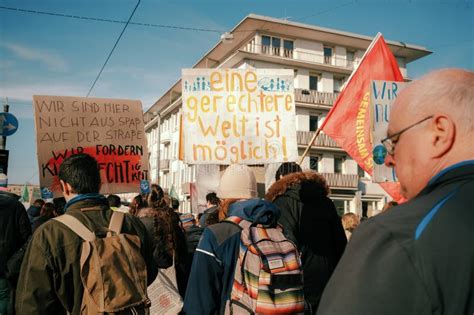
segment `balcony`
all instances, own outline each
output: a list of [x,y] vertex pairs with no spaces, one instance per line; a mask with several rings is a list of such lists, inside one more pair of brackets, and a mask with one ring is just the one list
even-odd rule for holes
[[[322,68],[328,71],[350,74],[354,67],[354,61],[344,56],[326,55],[320,51],[309,51],[303,47],[287,47],[283,44],[280,46],[274,46],[270,43],[266,44],[257,44],[255,38],[253,38],[245,44],[241,46],[240,51],[258,55],[276,57],[282,60],[279,61],[274,59],[270,62],[278,62],[287,65],[293,65],[296,67],[306,67],[308,63],[318,65],[317,70]],[[268,58],[259,58],[256,60],[269,61]],[[255,55],[252,59],[256,57]]]
[[312,90],[298,89],[294,89],[295,98],[295,102],[314,104],[324,105],[328,106],[332,106],[340,93],[319,92]]
[[[328,148],[341,149],[341,147],[331,138],[328,135],[320,133],[317,138],[315,142],[313,143],[312,147],[323,147]],[[307,146],[311,140],[315,132],[311,131],[297,131],[297,144]]]
[[164,159],[160,160],[160,170],[163,171],[168,171],[170,167],[170,160],[168,159]]
[[358,179],[359,179],[358,175],[352,174],[329,173],[320,173],[326,180],[328,184],[331,189],[353,189],[357,190],[358,186]]

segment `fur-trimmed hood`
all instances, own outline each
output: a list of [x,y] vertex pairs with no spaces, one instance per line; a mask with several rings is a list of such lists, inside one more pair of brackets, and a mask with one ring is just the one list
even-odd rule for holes
[[278,197],[286,193],[290,189],[296,186],[301,186],[302,184],[309,183],[320,188],[323,192],[324,196],[328,195],[330,191],[326,181],[324,177],[320,175],[315,172],[309,171],[294,173],[285,176],[273,184],[269,189],[265,197],[266,200],[273,201]]
[[141,208],[137,214],[137,217],[140,218],[144,218],[151,217],[149,218],[158,217],[158,211],[152,208]]

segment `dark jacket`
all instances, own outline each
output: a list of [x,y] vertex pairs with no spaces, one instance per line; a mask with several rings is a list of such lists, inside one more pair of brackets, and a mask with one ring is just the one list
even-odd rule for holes
[[34,220],[39,217],[41,211],[41,207],[36,207],[38,206],[31,205],[27,210],[28,217],[32,225],[34,221]]
[[152,240],[154,247],[153,257],[158,268],[165,269],[173,265],[173,254],[175,261],[176,278],[179,292],[184,298],[187,280],[188,275],[186,271],[187,253],[187,248],[184,233],[181,228],[181,223],[178,214],[171,209],[165,210],[156,210],[149,208],[140,209],[138,216],[145,226],[150,239]]
[[[16,306],[16,314],[65,314],[66,310],[72,314],[79,314],[83,295],[83,287],[80,275],[80,259],[83,240],[63,224],[55,220],[50,220],[38,228],[34,234],[27,250],[21,270],[17,293]],[[66,213],[72,215],[91,230],[95,231],[99,236],[106,233],[98,231],[108,227],[112,211],[109,207],[105,197],[93,194],[79,196],[75,200],[68,203]],[[140,236],[141,243],[141,251],[147,266],[148,285],[155,279],[157,272],[152,256],[152,247],[144,226],[139,219],[126,214],[122,227],[122,232]]]
[[[194,257],[184,303],[184,311],[188,314],[197,314],[201,315],[210,314],[223,314],[225,309],[226,302],[230,299],[234,276],[235,267],[237,262],[240,240],[240,227],[232,223],[224,221],[210,226],[205,229],[197,248]],[[264,224],[268,224],[273,221],[277,220],[280,214],[280,210],[270,203],[264,200],[258,199],[251,199],[251,200],[234,203],[229,207],[228,216],[237,216],[251,222],[258,222]]]
[[32,223],[32,231],[34,232],[43,224],[53,218],[54,217],[46,216],[40,216],[36,218],[35,218]]
[[448,168],[432,178],[426,187],[412,200],[365,221],[356,229],[340,262],[326,288],[317,314],[383,314],[387,315],[396,314],[474,314],[474,228],[474,161],[467,161]]
[[185,230],[186,241],[187,247],[186,273],[187,274],[186,285],[187,286],[188,279],[191,271],[191,268],[194,255],[195,252],[199,242],[204,230],[204,228],[193,225],[186,229]]
[[207,226],[206,221],[209,215],[216,212],[217,211],[219,207],[217,206],[212,206],[204,211],[199,221],[201,227],[205,227]]
[[27,240],[31,234],[31,227],[25,208],[17,199],[18,196],[7,192],[0,191],[0,277],[3,277],[5,270],[5,265],[9,258],[19,249],[20,249]]
[[334,204],[328,197],[329,189],[324,178],[313,172],[300,172],[287,175],[272,185],[268,191],[266,199],[272,202],[282,210],[279,222],[283,227],[285,235],[290,239],[295,242],[302,255],[302,260],[304,275],[304,288],[305,300],[311,304],[312,312],[315,312],[323,291],[344,250],[347,241],[345,235],[340,218],[337,214]]
[[204,228],[194,225],[185,230],[185,231],[187,247],[188,254],[193,255],[197,247],[204,230]]

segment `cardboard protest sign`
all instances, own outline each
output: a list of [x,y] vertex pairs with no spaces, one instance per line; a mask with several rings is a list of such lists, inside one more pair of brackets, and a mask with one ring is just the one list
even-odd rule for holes
[[46,198],[59,195],[61,191],[58,178],[59,166],[66,157],[79,153],[87,153],[94,157],[98,160],[101,173],[102,186],[101,193],[107,193],[138,192],[148,179],[148,155],[141,102],[137,100],[107,99],[75,97],[51,96],[33,96],[40,184],[43,197]]
[[183,139],[184,161],[189,164],[259,164],[292,161],[296,161],[298,154],[297,149],[295,119],[294,88],[293,84],[294,74],[293,70],[255,69],[184,69],[182,73],[183,109]]
[[373,150],[373,182],[381,183],[386,182],[396,182],[397,180],[394,169],[385,166],[384,162],[387,152],[381,141],[383,139],[387,136],[387,131],[391,107],[398,94],[402,90],[405,85],[405,82],[385,81],[375,80],[371,82],[371,103],[370,103],[372,114],[372,128]]

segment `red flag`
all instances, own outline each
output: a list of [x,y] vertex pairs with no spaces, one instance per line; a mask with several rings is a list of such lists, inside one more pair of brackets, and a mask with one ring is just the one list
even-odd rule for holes
[[[370,80],[404,81],[395,58],[385,42],[382,35],[379,33],[368,48],[357,69],[353,72],[348,81],[322,125],[321,129],[332,138],[367,172],[372,175],[373,168],[372,147],[372,140],[370,136],[371,115],[369,106],[370,102]],[[382,183],[381,186],[396,200],[401,200],[402,198],[399,192],[399,183]]]

